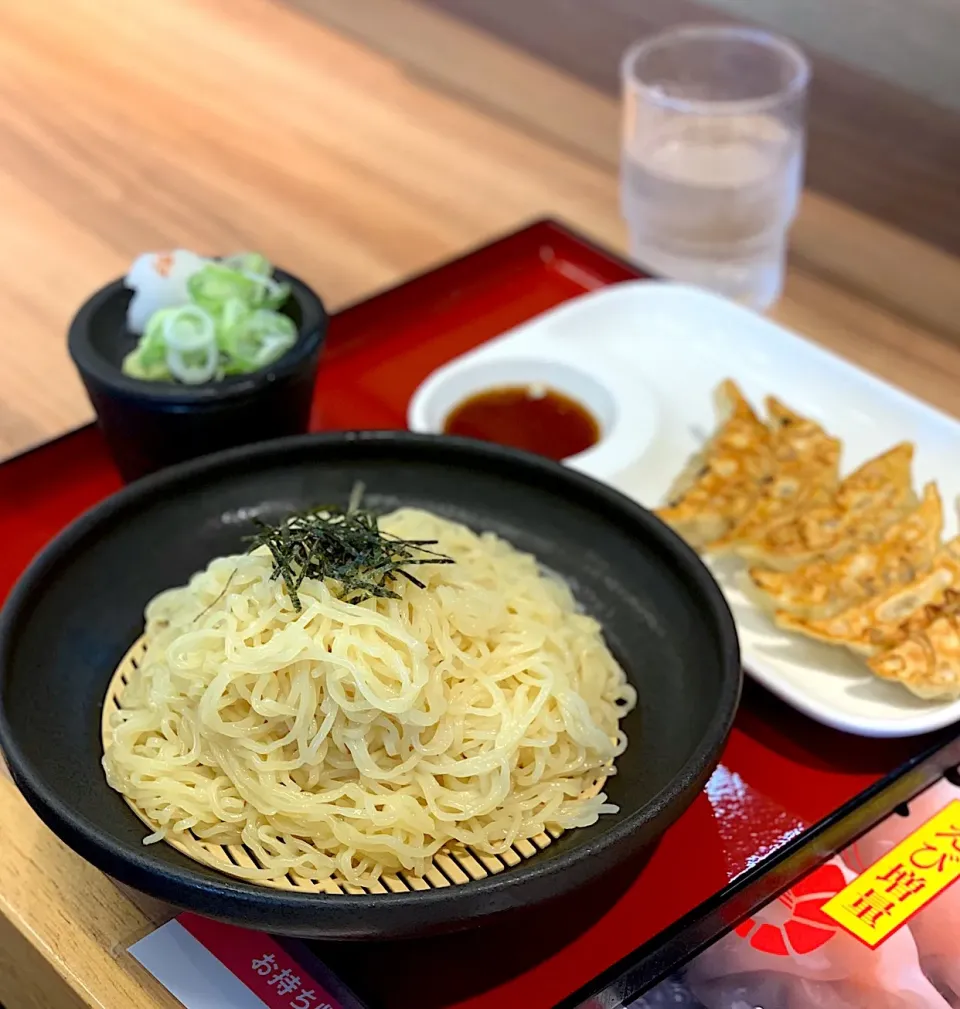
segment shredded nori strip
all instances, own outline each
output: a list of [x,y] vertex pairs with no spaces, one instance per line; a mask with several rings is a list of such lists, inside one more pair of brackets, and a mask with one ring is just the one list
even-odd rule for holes
[[406,540],[380,531],[375,513],[355,506],[353,499],[348,510],[327,507],[293,515],[276,526],[257,520],[260,532],[247,538],[251,551],[261,546],[268,547],[274,562],[272,577],[282,579],[298,613],[302,608],[299,589],[304,579],[328,579],[336,583],[335,594],[346,602],[356,603],[373,597],[401,598],[391,586],[401,576],[422,589],[425,585],[406,569],[415,565],[453,563],[453,559],[430,548],[437,545],[437,540]]

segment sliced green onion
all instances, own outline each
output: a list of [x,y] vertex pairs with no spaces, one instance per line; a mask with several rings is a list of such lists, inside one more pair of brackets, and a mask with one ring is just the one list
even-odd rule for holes
[[248,252],[205,263],[185,280],[189,303],[157,310],[149,318],[137,346],[123,361],[123,372],[147,380],[174,380],[190,384],[198,384],[229,375],[247,374],[274,363],[296,343],[297,327],[289,317],[277,311],[290,297],[291,285],[274,280],[272,264],[261,254]]
[[144,334],[139,344],[138,349],[142,363],[147,367],[166,361],[167,346],[165,336],[165,328],[170,315],[180,310],[175,308],[168,308],[156,312],[149,320]]
[[263,285],[263,294],[258,307],[269,309],[278,309],[288,300],[292,287],[287,283],[278,282],[271,275],[260,278]]
[[175,348],[184,351],[200,350],[215,343],[215,323],[211,315],[200,307],[195,305],[187,305],[169,311],[162,320],[161,325],[163,338],[168,348]]
[[155,363],[147,363],[137,349],[136,349],[125,356],[122,365],[122,372],[131,377],[148,381],[172,381],[173,377],[170,371],[165,358]]
[[209,381],[215,376],[219,362],[219,350],[216,340],[216,330],[213,318],[199,306],[189,305],[171,311],[162,321],[163,338],[167,346],[166,360],[170,371],[176,379],[187,384],[198,384]]
[[290,318],[272,310],[260,309],[242,318],[228,331],[222,332],[221,337],[222,344],[230,360],[231,373],[245,372],[260,369],[281,357],[296,341],[296,327]]
[[259,280],[247,276],[220,263],[211,263],[201,269],[188,279],[187,286],[191,299],[198,305],[212,312],[218,312],[226,299],[239,299],[251,307],[255,307],[263,300],[262,285]]
[[229,353],[229,334],[246,318],[252,314],[252,309],[240,299],[231,298],[226,300],[216,318],[216,336],[218,345],[223,353]]

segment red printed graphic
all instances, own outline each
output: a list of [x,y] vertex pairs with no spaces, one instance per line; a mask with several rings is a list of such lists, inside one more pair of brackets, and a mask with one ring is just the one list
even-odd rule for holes
[[816,870],[778,898],[777,904],[767,908],[767,918],[776,907],[775,921],[768,920],[758,924],[755,919],[746,919],[736,930],[737,935],[748,940],[750,945],[760,952],[778,956],[788,956],[792,953],[805,954],[817,949],[831,939],[838,930],[837,924],[822,911],[823,905],[847,885],[842,872],[836,865],[827,864]]
[[342,1004],[300,966],[276,941],[266,934],[216,922],[190,913],[182,913],[177,920],[183,927],[271,1009],[343,1009]]

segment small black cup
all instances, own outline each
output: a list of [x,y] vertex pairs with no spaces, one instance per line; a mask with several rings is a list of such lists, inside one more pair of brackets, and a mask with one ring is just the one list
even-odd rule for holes
[[126,327],[126,312],[132,293],[120,279],[97,292],[82,306],[69,327],[68,347],[97,415],[99,425],[123,479],[127,482],[169,465],[229,447],[307,432],[317,370],[329,320],[319,296],[295,277],[276,270],[277,279],[291,284],[291,296],[280,310],[297,324],[298,342],[282,357],[261,371],[194,386],[140,380],[121,373],[122,358],[135,347],[136,339]]

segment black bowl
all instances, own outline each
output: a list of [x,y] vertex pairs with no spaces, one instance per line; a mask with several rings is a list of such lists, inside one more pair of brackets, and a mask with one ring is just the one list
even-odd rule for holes
[[298,342],[280,359],[258,372],[194,386],[165,382],[151,382],[129,377],[120,370],[124,356],[135,347],[137,338],[126,328],[126,312],[133,293],[119,279],[97,292],[82,306],[69,327],[68,348],[96,412],[98,421],[122,477],[127,482],[166,466],[231,447],[307,432],[318,365],[329,319],[319,296],[300,280],[279,270],[276,278],[291,285],[291,296],[281,309],[298,327]]
[[[612,489],[546,460],[486,443],[409,433],[371,432],[301,437],[226,452],[149,477],[102,503],[62,532],[36,559],[13,590],[0,616],[0,739],[14,778],[38,814],[69,846],[116,879],[176,905],[219,919],[276,933],[332,938],[401,937],[465,927],[495,914],[562,895],[601,876],[657,839],[694,798],[715,766],[733,720],[742,684],[738,645],[732,617],[714,580],[694,553],[652,514]],[[143,629],[143,605],[161,589],[182,584],[213,557],[237,551],[254,515],[275,519],[318,503],[345,502],[358,480],[366,486],[365,502],[378,511],[411,504],[501,535],[568,580],[584,608],[602,622],[607,641],[639,691],[639,705],[623,723],[630,742],[606,791],[621,810],[588,828],[572,830],[535,857],[488,879],[442,889],[383,895],[301,895],[244,883],[197,864],[165,844],[142,846],[145,828],[103,778],[99,729],[104,692],[118,662]]]

